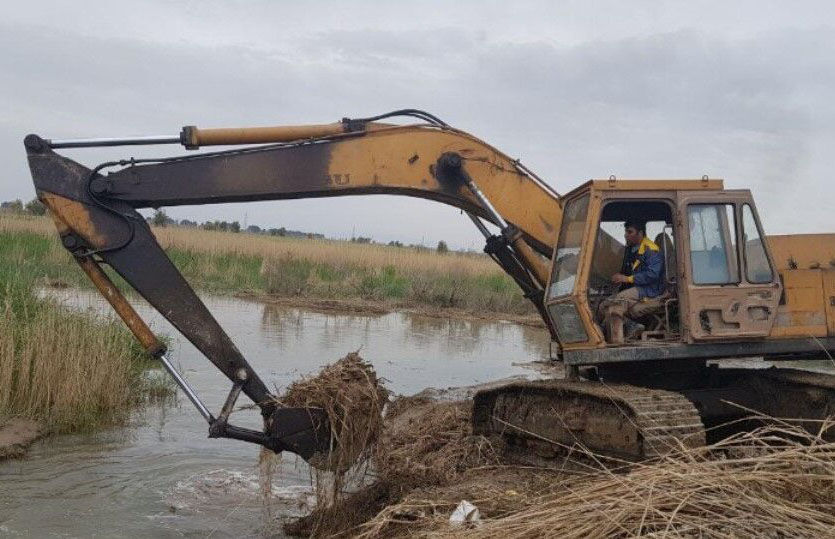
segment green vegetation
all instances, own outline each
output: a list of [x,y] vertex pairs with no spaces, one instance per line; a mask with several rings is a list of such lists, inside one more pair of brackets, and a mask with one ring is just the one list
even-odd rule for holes
[[[459,253],[441,249],[435,251],[346,242],[334,242],[222,232],[170,226],[154,229],[169,256],[193,287],[199,290],[219,294],[245,292],[297,298],[383,301],[398,306],[425,306],[485,311],[507,314],[532,314],[535,310],[513,281],[485,256]],[[6,251],[18,253],[18,264],[25,262],[31,275],[45,282],[55,281],[74,286],[90,287],[90,283],[53,236],[48,227],[11,228],[9,218],[6,228],[0,226],[0,243]]]
[[49,432],[77,432],[121,422],[126,419],[131,407],[142,400],[170,395],[172,389],[164,377],[148,376],[152,362],[120,322],[70,311],[50,301],[37,298],[33,290],[40,277],[70,279],[77,285],[83,276],[77,269],[70,271],[73,262],[54,239],[32,233],[0,231],[0,383],[0,423],[4,417],[25,417],[41,421]]

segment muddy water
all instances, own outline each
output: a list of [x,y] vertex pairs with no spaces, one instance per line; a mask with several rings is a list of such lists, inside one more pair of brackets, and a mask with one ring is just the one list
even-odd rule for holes
[[[240,442],[206,439],[206,423],[182,396],[175,404],[148,406],[135,414],[129,426],[91,435],[55,437],[35,445],[25,460],[0,462],[0,536],[137,537],[232,537],[265,535],[266,517],[258,486],[258,447]],[[228,298],[206,297],[206,303],[268,385],[285,386],[298,376],[315,372],[323,365],[359,348],[396,393],[411,394],[428,387],[463,386],[516,375],[537,376],[531,370],[516,365],[548,356],[548,337],[544,331],[501,322],[451,320],[400,313],[367,316],[325,314]],[[231,384],[185,340],[143,304],[136,307],[158,333],[172,335],[172,358],[212,411],[220,408]],[[305,512],[312,502],[309,472],[302,461],[284,454],[273,489],[273,513],[286,516]],[[42,292],[76,309],[108,314],[110,308],[95,294],[71,290]],[[259,422],[255,412],[240,412],[232,417],[237,424],[257,427]]]

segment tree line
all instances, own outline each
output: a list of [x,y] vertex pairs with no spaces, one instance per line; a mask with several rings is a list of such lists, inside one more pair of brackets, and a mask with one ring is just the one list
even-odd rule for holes
[[[187,219],[177,220],[170,217],[162,210],[158,209],[153,215],[145,219],[152,225],[163,227],[171,225],[183,227],[198,228],[205,230],[238,233],[242,232],[242,227],[238,221],[229,222],[220,220],[206,221],[202,223]],[[43,216],[46,212],[46,208],[41,201],[35,198],[25,203],[20,199],[0,203],[0,211],[23,215]],[[257,225],[250,225],[245,228],[246,233],[283,237],[304,237],[310,239],[324,239],[324,234],[289,230],[284,227],[274,228],[263,228]],[[414,244],[405,245],[399,241],[389,241],[386,246],[425,250],[430,250],[430,248],[422,245]],[[362,244],[372,244],[376,243],[371,237],[351,237],[350,242]],[[439,253],[446,253],[450,251],[446,241],[440,240],[435,249]]]

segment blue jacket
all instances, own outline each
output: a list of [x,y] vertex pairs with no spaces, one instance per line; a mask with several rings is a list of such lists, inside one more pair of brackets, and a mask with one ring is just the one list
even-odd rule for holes
[[637,287],[640,298],[660,296],[665,291],[664,275],[664,259],[659,247],[649,239],[644,238],[636,250],[628,249],[624,259],[624,272],[628,277],[629,283]]

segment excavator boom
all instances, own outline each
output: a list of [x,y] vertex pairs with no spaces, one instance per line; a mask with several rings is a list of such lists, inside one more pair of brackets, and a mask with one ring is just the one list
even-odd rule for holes
[[[436,200],[465,210],[488,239],[488,252],[520,285],[550,325],[541,301],[548,276],[548,259],[556,242],[561,216],[560,197],[523,166],[482,141],[421,112],[417,117],[429,123],[401,126],[377,123],[382,117],[315,126],[205,130],[186,126],[179,137],[144,137],[137,139],[97,139],[53,141],[30,134],[24,142],[37,193],[55,220],[62,242],[152,356],[159,357],[210,424],[210,435],[240,439],[309,456],[325,447],[321,411],[277,409],[271,393],[165,253],[137,209],[150,207],[373,194],[397,194]],[[234,383],[224,410],[216,419],[165,359],[165,349],[101,269],[101,264],[109,265]],[[268,145],[165,158],[113,161],[90,169],[55,152],[54,148],[180,143],[187,147],[264,143]],[[264,434],[228,425],[228,412],[241,391],[259,406],[266,422]],[[490,235],[481,218],[499,226],[501,235]]]

